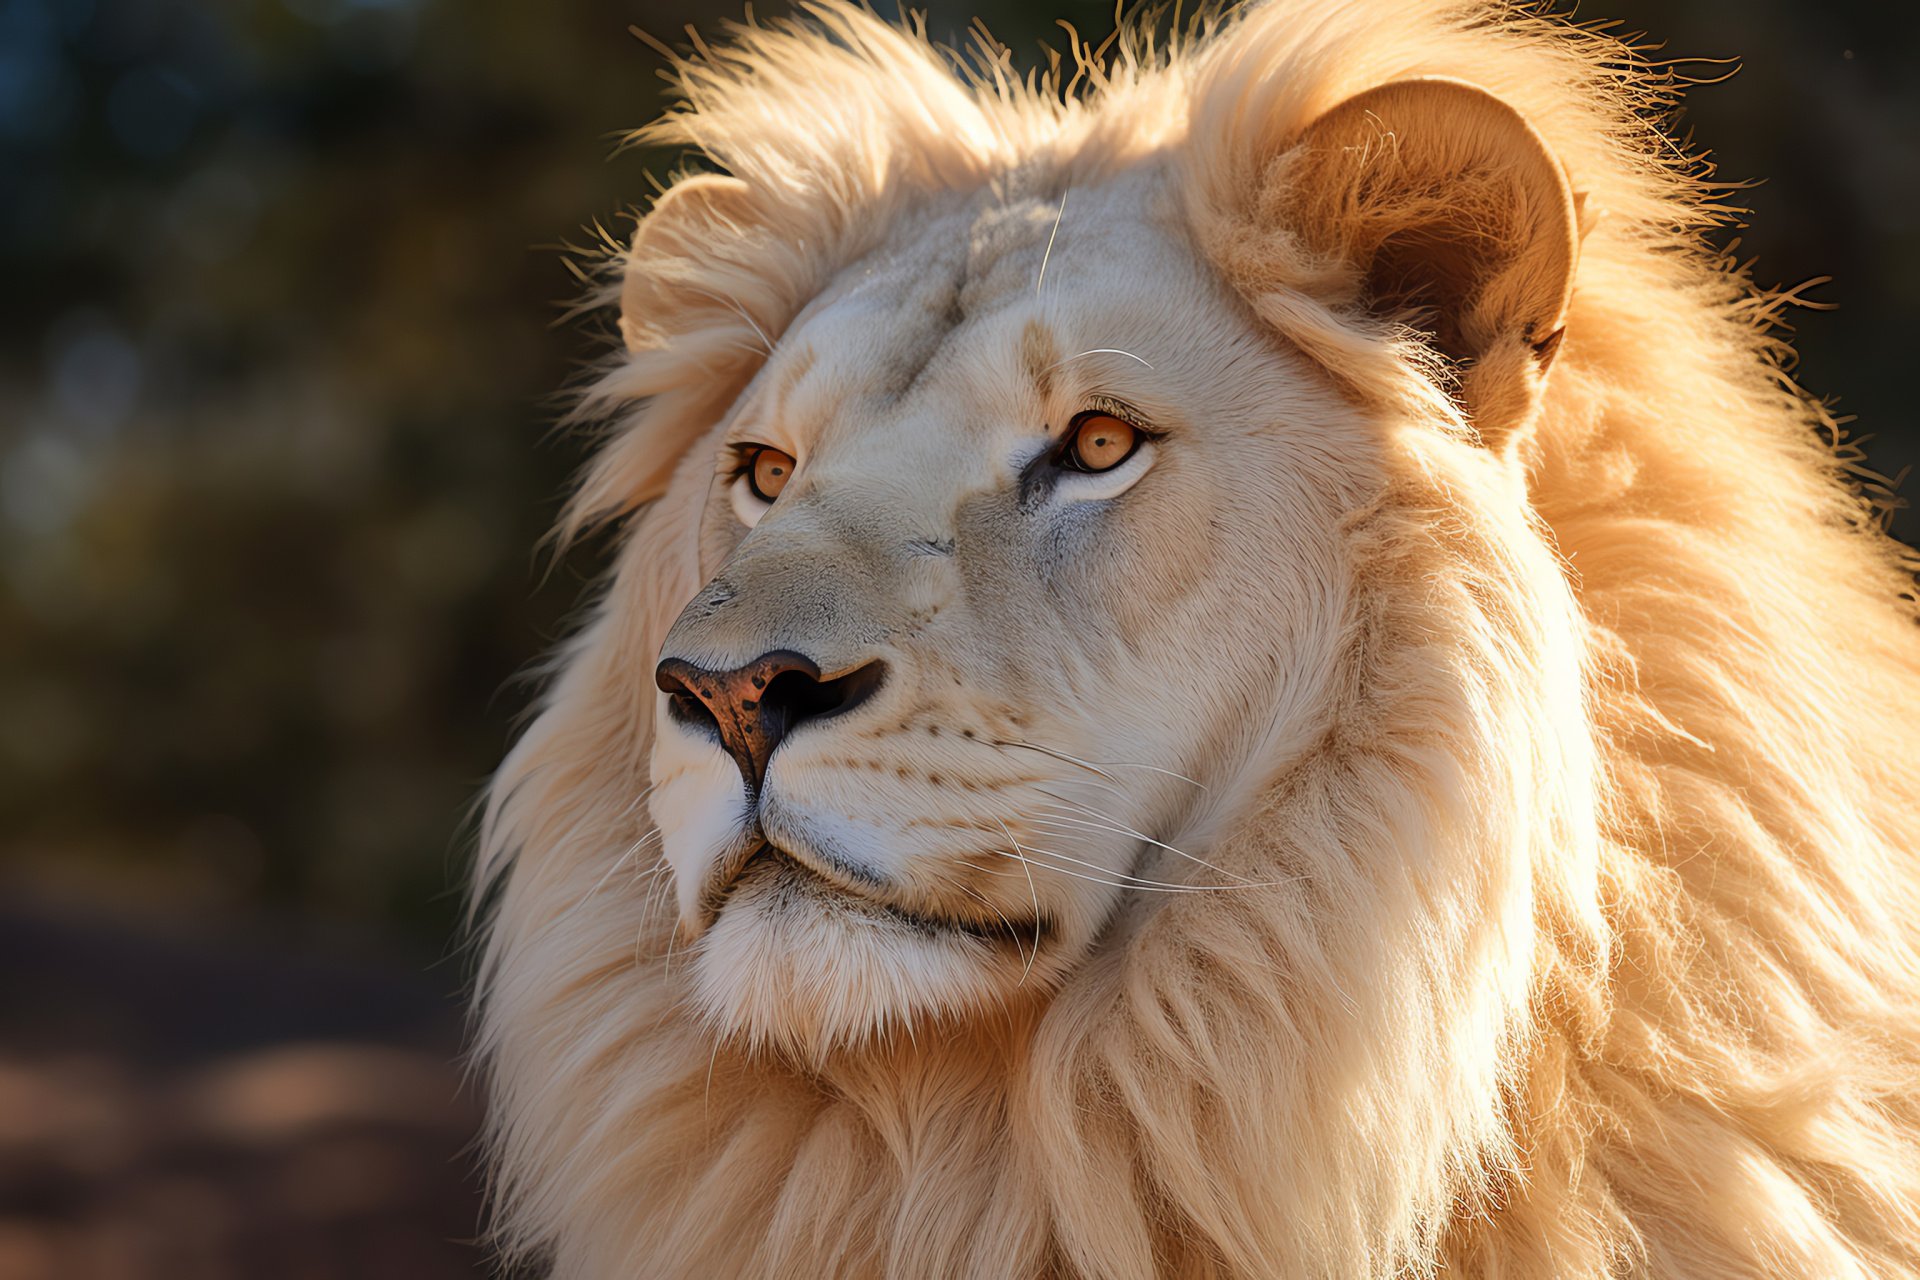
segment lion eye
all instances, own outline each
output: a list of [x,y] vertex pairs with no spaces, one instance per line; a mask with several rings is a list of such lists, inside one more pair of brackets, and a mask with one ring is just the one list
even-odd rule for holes
[[790,455],[771,447],[762,447],[755,454],[748,470],[749,484],[755,496],[770,504],[779,496],[793,472],[795,461]]
[[1138,429],[1118,418],[1105,413],[1090,412],[1079,415],[1073,422],[1063,463],[1073,469],[1093,473],[1108,471],[1126,461],[1133,453],[1142,435]]

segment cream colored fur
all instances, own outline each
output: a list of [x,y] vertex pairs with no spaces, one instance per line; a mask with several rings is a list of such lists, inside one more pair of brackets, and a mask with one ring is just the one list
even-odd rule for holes
[[[644,136],[696,149],[727,174],[681,178],[643,223],[616,282],[626,343],[582,409],[612,423],[566,526],[628,520],[613,575],[491,790],[475,892],[486,919],[477,1049],[489,1083],[497,1240],[564,1280],[618,1277],[1893,1277],[1920,1273],[1920,647],[1908,568],[1847,489],[1821,413],[1778,374],[1765,301],[1698,240],[1715,215],[1675,148],[1645,122],[1667,87],[1606,37],[1485,3],[1278,0],[1157,55],[1137,39],[1103,63],[1082,52],[1075,91],[954,70],[919,37],[837,4],[678,66],[688,101]],[[794,734],[769,765],[759,821],[823,873],[858,860],[878,885],[794,901],[758,871],[722,900],[701,893],[750,825],[741,775],[711,741],[665,722],[653,664],[674,646],[715,666],[746,660],[826,603],[805,643],[891,664],[876,708]],[[1126,478],[1015,501],[1025,460],[1099,396],[1141,407],[1167,432]],[[1433,298],[1390,300],[1376,248],[1469,210],[1456,363],[1423,341]],[[730,500],[732,449],[757,441],[800,459],[788,492],[763,516]],[[1032,940],[901,925],[894,912],[1036,925]],[[1402,81],[1409,115],[1335,108]]]

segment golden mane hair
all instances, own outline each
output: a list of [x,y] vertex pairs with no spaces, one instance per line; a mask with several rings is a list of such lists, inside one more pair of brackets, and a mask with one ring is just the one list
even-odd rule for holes
[[[1489,0],[1272,0],[1155,49],[1144,29],[1023,82],[992,46],[966,71],[915,31],[830,0],[793,22],[732,28],[731,43],[674,63],[685,100],[639,136],[695,151],[734,179],[683,178],[643,223],[602,301],[623,303],[625,342],[581,407],[610,425],[563,528],[626,520],[613,577],[491,789],[475,884],[485,923],[476,1051],[488,1083],[496,1240],[565,1279],[622,1276],[1328,1277],[1907,1276],[1920,1272],[1920,659],[1911,560],[1881,529],[1832,420],[1782,373],[1776,307],[1704,239],[1724,215],[1698,168],[1658,130],[1673,81],[1603,34]],[[1159,155],[1178,166],[1194,241],[1247,306],[1361,403],[1454,413],[1406,333],[1364,315],[1336,246],[1277,236],[1239,214],[1305,128],[1359,91],[1428,75],[1471,81],[1519,111],[1567,170],[1585,234],[1558,355],[1530,425],[1484,448],[1458,431],[1394,444],[1386,493],[1349,519],[1359,577],[1337,733],[1274,780],[1231,837],[1245,864],[1300,871],[1300,882],[1255,893],[1179,899],[1044,1000],[808,1064],[722,1042],[683,1003],[664,871],[642,813],[655,704],[649,672],[673,618],[699,588],[696,523],[708,434],[803,306],[913,201],[1036,167],[1090,181]],[[1484,918],[1420,917],[1423,875],[1471,877],[1504,858],[1522,870],[1514,887],[1486,881]],[[1517,462],[1524,495],[1503,489],[1495,453]]]

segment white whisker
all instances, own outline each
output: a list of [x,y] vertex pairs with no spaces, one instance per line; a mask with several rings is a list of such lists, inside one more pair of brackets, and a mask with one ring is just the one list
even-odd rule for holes
[[1110,831],[1137,839],[1186,859],[1228,877],[1245,882],[1247,878],[1152,837],[1110,817],[1087,811],[1092,819],[1064,816],[1046,821],[1055,822],[1070,822],[1076,825]]
[[1037,956],[1040,940],[1040,911],[1037,899],[1037,892],[1031,874],[1031,868],[1026,859],[1019,843],[1012,835],[1005,823],[996,816],[995,820],[1013,846],[1025,872],[1033,902],[1035,929],[1033,949],[1028,961],[1027,970],[1023,971],[1021,982],[1023,984],[1031,967],[1032,957]]
[[996,740],[990,744],[996,747],[1015,747],[1035,751],[1081,767],[1106,778],[1117,785],[1119,781],[1095,765],[1054,749],[1022,741],[1004,741]]
[[615,822],[622,820],[628,816],[644,801],[649,797],[656,788],[655,785],[650,784],[641,790],[621,813],[616,816]]
[[1017,747],[1037,751],[1080,766],[1118,783],[1106,770],[1113,768],[1124,768],[1137,769],[1158,773],[1192,785],[1204,791],[1210,789],[1188,776],[1169,769],[1137,762],[1099,760],[1095,761],[1083,760],[1056,749],[1025,741],[1007,740],[995,740],[989,744],[998,747]]
[[[1060,779],[1063,785],[1088,787],[1109,793],[1119,800],[1127,802],[1133,801],[1134,797],[1117,786],[1083,779]],[[1034,783],[1027,783],[1031,789],[1054,799],[1069,803],[1073,802]]]
[[1028,845],[1028,849],[1035,853],[1054,858],[1104,874],[1125,880],[1133,887],[1150,888],[1160,890],[1184,892],[1243,886],[1196,886],[1151,880],[1080,859],[1055,851]]
[[[1198,893],[1214,891],[1215,886],[1187,886],[1165,885],[1142,881],[1136,878],[1126,877],[1126,873],[1110,872],[1086,862],[1080,865],[1093,867],[1111,879],[1041,862],[1043,870],[1111,888],[1167,893]],[[1055,857],[1063,857],[1048,851],[1028,846],[1034,853]],[[1017,856],[1002,850],[992,850],[998,855],[1011,858]]]
[[656,826],[649,830],[633,843],[607,871],[586,897],[590,898],[596,895],[619,868],[649,841],[660,835],[660,829]]
[[1156,772],[1189,784],[1203,791],[1211,790],[1207,786],[1188,776],[1166,768],[1136,762],[1114,761],[1098,761],[1107,768],[1130,768]]
[[[1009,936],[1013,939],[1018,950],[1020,940],[1015,936],[1013,923],[997,906],[984,896],[962,884],[948,879],[952,886],[988,907],[1001,921],[1006,927]],[[1037,954],[1038,944],[1036,939],[1032,952],[1023,955],[1025,963],[1021,980],[1023,984]]]
[[1064,213],[1067,193],[1063,192],[1055,222],[1049,237],[1036,283],[1036,298],[1040,296],[1047,268]]
[[1042,373],[1049,372],[1066,364],[1084,357],[1097,354],[1113,354],[1123,356],[1136,361],[1151,370],[1153,366],[1146,360],[1130,352],[1118,349],[1104,348],[1085,351],[1057,362],[1047,367]]
[[[1215,892],[1237,889],[1275,888],[1297,881],[1300,877],[1287,877],[1271,881],[1254,881],[1203,862],[1197,858],[1193,860],[1223,875],[1230,875],[1241,883],[1218,885],[1183,885],[1152,880],[1129,873],[1120,871],[1055,851],[1028,845],[1029,850],[1131,882],[1128,887],[1138,887],[1170,892]],[[1021,816],[1024,820],[1043,825],[1049,820],[1024,812]],[[1063,868],[1049,867],[1047,869],[1072,874]]]

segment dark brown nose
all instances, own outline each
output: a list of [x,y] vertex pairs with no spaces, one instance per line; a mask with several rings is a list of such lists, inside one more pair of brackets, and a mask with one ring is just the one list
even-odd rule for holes
[[823,681],[818,666],[806,656],[787,649],[767,653],[740,668],[709,672],[681,659],[667,658],[656,669],[656,685],[670,695],[670,714],[682,725],[711,728],[740,767],[749,798],[757,797],[773,749],[800,723],[848,712],[878,689],[886,672],[882,662],[870,662],[840,677]]

